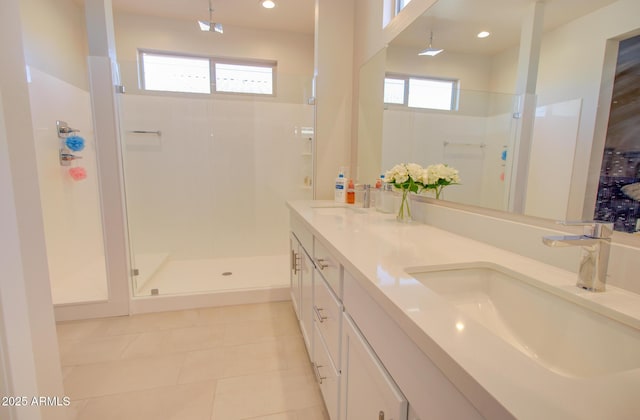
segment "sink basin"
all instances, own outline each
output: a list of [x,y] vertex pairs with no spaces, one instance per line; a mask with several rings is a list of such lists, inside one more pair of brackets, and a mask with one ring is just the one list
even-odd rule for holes
[[[443,266],[426,269],[412,268],[405,270],[417,280],[453,305],[460,311],[547,369],[566,376],[589,377],[608,375],[640,367],[640,330],[624,322],[598,312],[597,305],[560,289],[556,291],[550,286],[497,265],[486,263],[479,263],[463,266]],[[464,328],[462,322],[457,328]]]

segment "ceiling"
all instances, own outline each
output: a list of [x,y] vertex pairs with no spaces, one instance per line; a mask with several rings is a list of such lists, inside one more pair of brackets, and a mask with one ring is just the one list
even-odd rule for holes
[[[314,33],[315,0],[275,0],[278,6],[269,10],[262,7],[258,0],[212,0],[213,16],[213,21],[227,25],[301,33]],[[209,10],[208,0],[112,0],[114,11],[187,20],[209,20]],[[79,0],[82,4],[83,0]]]
[[[390,44],[409,46],[422,49],[428,47],[429,31],[434,30],[433,46],[463,53],[494,54],[519,44],[521,20],[533,0],[440,0]],[[212,0],[213,20],[225,25],[310,34],[314,32],[315,0],[277,0],[277,7],[270,10],[264,9],[257,0]],[[194,21],[199,19],[208,20],[208,0],[112,0],[114,11]],[[617,0],[545,0],[545,30],[551,29],[612,3]],[[492,33],[491,37],[481,40],[475,37],[480,30],[486,30]],[[75,0],[80,4],[85,0]]]
[[[429,42],[429,32],[433,30],[433,47],[463,53],[494,54],[519,44],[522,19],[534,0],[440,0],[400,35],[390,44],[415,47],[420,50],[426,48]],[[544,0],[545,15],[544,22],[544,30],[547,31],[614,2],[617,0]],[[483,30],[491,32],[491,36],[484,39],[477,39],[476,34]]]

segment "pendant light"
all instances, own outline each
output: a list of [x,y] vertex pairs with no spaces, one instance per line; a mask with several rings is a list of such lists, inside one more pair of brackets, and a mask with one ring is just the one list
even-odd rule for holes
[[201,31],[214,32],[222,34],[223,32],[223,28],[222,24],[213,22],[212,19],[213,8],[212,7],[211,0],[207,3],[209,4],[209,21],[201,20],[197,20]]
[[439,49],[435,48],[432,47],[433,36],[433,32],[431,30],[430,34],[430,38],[429,47],[421,51],[418,55],[423,56],[435,56],[444,51],[443,49]]

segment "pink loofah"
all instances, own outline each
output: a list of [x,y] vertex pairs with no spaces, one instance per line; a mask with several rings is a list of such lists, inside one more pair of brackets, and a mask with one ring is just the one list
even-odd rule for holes
[[87,175],[85,168],[81,167],[73,167],[69,169],[69,173],[72,178],[76,181],[80,181],[86,179]]

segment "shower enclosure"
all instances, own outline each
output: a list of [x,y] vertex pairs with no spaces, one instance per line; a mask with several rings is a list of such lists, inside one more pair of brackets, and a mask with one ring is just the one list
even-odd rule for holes
[[[285,205],[287,199],[312,199],[313,106],[307,105],[302,93],[298,103],[284,102],[276,98],[245,95],[176,95],[143,91],[119,96],[122,144],[131,258],[133,295],[137,297],[280,288],[288,287],[288,212]],[[311,84],[310,80],[300,80],[301,92]]]

